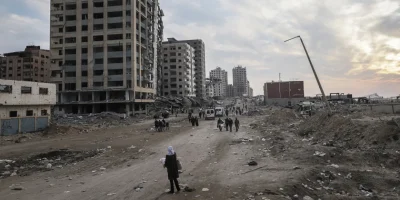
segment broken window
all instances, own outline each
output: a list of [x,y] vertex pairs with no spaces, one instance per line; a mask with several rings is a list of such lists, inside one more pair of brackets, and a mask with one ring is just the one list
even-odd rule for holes
[[48,115],[47,110],[41,110],[41,116],[47,116]]
[[33,116],[33,110],[27,110],[26,112],[26,116]]
[[0,85],[0,93],[12,93],[12,86],[10,85]]
[[48,94],[48,88],[41,88],[40,86],[39,90],[39,94],[46,95]]
[[10,111],[9,113],[9,117],[17,117],[18,116],[17,111]]
[[21,94],[31,94],[32,92],[32,87],[22,86],[21,87]]

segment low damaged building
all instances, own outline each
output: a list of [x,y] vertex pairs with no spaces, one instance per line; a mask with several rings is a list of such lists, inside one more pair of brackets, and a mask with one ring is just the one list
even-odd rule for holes
[[265,104],[269,105],[273,104],[276,105],[287,106],[291,106],[301,102],[304,101],[304,82],[302,81],[281,81],[277,82],[268,82],[264,84],[264,98]]
[[10,135],[20,133],[32,132],[42,130],[48,127],[51,114],[51,106],[56,105],[56,85],[54,84],[33,82],[24,81],[4,80],[0,79],[0,135]]

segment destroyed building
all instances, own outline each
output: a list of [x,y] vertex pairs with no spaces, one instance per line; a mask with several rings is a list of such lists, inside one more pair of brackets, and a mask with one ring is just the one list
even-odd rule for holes
[[1,129],[0,135],[10,135],[19,133],[32,132],[44,129],[48,126],[50,118],[51,108],[56,102],[56,84],[23,81],[5,80],[0,79],[0,131]]
[[56,113],[97,113],[108,111],[130,114],[145,112],[146,105],[153,102],[156,92],[158,56],[163,27],[162,20],[163,13],[157,0],[140,1],[106,0],[87,1],[51,0],[50,34],[51,64],[51,81],[57,84],[57,104]]

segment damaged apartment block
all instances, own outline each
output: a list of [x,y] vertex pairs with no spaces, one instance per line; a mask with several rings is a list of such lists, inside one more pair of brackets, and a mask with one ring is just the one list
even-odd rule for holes
[[57,83],[57,105],[55,109],[55,114],[68,113],[98,113],[108,111],[131,115],[137,113],[146,113],[147,104],[154,102],[156,92],[157,74],[159,48],[161,44],[163,31],[162,20],[163,13],[159,6],[158,0],[141,1],[137,0],[113,0],[79,1],[51,0],[51,7],[51,82]]

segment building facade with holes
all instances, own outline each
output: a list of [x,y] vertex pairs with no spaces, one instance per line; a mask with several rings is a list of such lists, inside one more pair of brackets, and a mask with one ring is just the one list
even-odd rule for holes
[[130,115],[136,113],[144,113],[148,104],[153,103],[157,89],[158,74],[160,65],[158,64],[163,28],[162,20],[163,12],[160,7],[158,0],[98,0],[90,1],[78,0],[74,1],[68,0],[50,0],[50,24],[51,82],[57,83],[57,105],[54,113],[97,113],[109,111]]
[[50,72],[50,51],[48,50],[41,49],[40,46],[26,46],[25,50],[16,52],[5,53],[4,56],[0,56],[0,79],[15,80],[25,81],[44,82],[49,82]]
[[10,135],[20,133],[32,132],[42,130],[48,127],[51,115],[51,107],[56,104],[56,85],[49,83],[43,83],[23,81],[6,80],[0,79],[0,135]]

